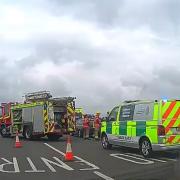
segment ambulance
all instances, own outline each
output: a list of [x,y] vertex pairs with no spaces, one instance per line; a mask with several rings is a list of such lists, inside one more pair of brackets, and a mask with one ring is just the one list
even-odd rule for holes
[[109,114],[107,118],[102,122],[101,127],[101,144],[104,149],[108,149],[112,147],[112,145],[123,146],[128,147],[135,148],[139,149],[141,154],[146,158],[151,156],[153,151],[162,151],[180,149],[180,100],[156,100],[150,101],[137,100],[133,101],[126,101],[117,106],[115,106]]

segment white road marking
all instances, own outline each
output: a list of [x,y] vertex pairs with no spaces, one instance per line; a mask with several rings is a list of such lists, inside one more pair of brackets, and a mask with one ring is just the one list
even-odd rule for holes
[[100,168],[93,164],[79,157],[75,156],[74,157],[80,161],[80,162],[85,164],[91,167],[91,168],[80,169],[81,171],[94,170],[100,169]]
[[[14,156],[13,158],[13,162],[11,162],[4,158],[1,158],[2,160],[6,162],[6,163],[0,165],[0,170],[1,172],[12,173],[19,173],[20,171],[17,160]],[[7,165],[13,165],[14,167],[14,171],[6,171],[4,170],[4,166],[6,166]]]
[[63,168],[69,171],[75,170],[69,166],[56,157],[53,157],[57,162],[52,161],[45,158],[41,157],[42,160],[45,164],[52,172],[56,172],[56,171],[52,165],[50,164],[52,164],[59,167]]
[[149,159],[155,161],[165,163],[168,162],[160,159],[151,158]]
[[57,149],[47,143],[44,143],[45,145],[57,152],[63,156],[65,156],[65,153],[64,153]]
[[[160,162],[165,163],[168,161],[172,161],[176,162],[178,160],[174,159],[166,158],[163,157],[162,159],[150,158],[148,159]],[[144,156],[136,154],[130,153],[126,153],[126,154],[135,156],[139,157],[143,157]]]
[[27,157],[27,161],[28,161],[32,169],[33,170],[27,170],[24,172],[31,173],[41,173],[46,171],[44,170],[39,170],[37,169],[32,161],[29,157]]
[[163,160],[176,162],[179,160],[175,159],[167,158],[163,157]]
[[[80,169],[82,171],[87,171],[100,169],[100,168],[93,164],[77,156],[74,156],[74,159],[75,157],[78,161],[79,163],[83,163],[91,167],[92,168],[88,168]],[[63,156],[66,154],[64,153],[50,145],[46,143],[44,143],[44,144],[56,152],[62,155]],[[77,162],[77,161],[73,161],[76,162]]]
[[[155,163],[154,162],[149,160],[137,157],[125,154],[110,154],[110,156],[120,159],[131,162],[136,164],[147,165]],[[145,162],[141,162],[137,161],[138,160],[143,161]],[[133,158],[131,159],[127,159],[129,158]],[[123,156],[125,157],[120,157]],[[135,160],[131,160],[134,159],[135,159]],[[127,158],[125,158],[126,156]]]
[[114,179],[103,174],[97,171],[94,171],[94,175],[95,174],[105,180],[114,180]]

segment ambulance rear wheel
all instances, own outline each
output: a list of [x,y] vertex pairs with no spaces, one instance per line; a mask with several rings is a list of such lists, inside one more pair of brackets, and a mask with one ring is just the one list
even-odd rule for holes
[[101,143],[103,148],[106,149],[111,149],[112,148],[112,144],[109,143],[107,135],[103,134],[101,138]]
[[147,138],[143,138],[140,143],[140,151],[142,155],[146,158],[153,156],[152,155],[152,147],[150,142]]

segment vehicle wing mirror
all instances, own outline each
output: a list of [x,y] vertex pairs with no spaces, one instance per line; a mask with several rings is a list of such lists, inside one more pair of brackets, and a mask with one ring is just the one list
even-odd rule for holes
[[100,120],[103,122],[108,121],[108,118],[106,117],[104,117]]
[[115,119],[116,118],[112,117],[108,120],[113,121],[115,121]]

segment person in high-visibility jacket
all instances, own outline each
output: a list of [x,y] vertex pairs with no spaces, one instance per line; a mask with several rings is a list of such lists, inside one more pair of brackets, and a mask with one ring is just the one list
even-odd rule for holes
[[89,119],[87,115],[85,113],[83,121],[83,137],[84,139],[88,139],[89,137],[89,127],[90,129],[89,124]]
[[100,118],[100,114],[101,113],[97,112],[94,119],[94,136],[95,140],[98,140],[99,138],[99,133],[101,121]]

